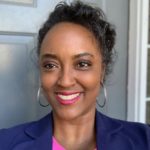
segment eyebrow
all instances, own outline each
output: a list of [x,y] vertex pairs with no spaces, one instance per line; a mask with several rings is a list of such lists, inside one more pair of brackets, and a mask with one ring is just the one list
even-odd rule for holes
[[48,54],[43,54],[41,58],[42,60],[47,58],[58,59],[58,57],[54,54],[46,53]]
[[85,52],[78,54],[73,57],[75,58],[79,58],[80,57],[87,56],[94,57],[92,54]]
[[[91,54],[86,52],[82,52],[84,53],[77,54],[72,57],[75,59],[86,56],[95,57]],[[58,57],[54,54],[46,53],[48,54],[43,54],[43,56],[41,58],[42,60],[48,58],[46,59],[50,58],[54,59],[58,59]]]

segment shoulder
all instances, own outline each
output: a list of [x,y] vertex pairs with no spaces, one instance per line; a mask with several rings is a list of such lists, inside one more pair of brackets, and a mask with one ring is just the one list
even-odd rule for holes
[[[37,134],[40,132],[40,130],[39,132],[41,126],[43,125],[41,124],[45,124],[45,122],[47,119],[49,115],[46,116],[41,119],[40,120],[27,123],[19,125],[6,129],[0,129],[0,150],[8,150],[13,149],[11,148],[17,144],[28,141],[32,140],[34,136],[35,136],[37,135],[33,135],[34,133]],[[31,135],[27,132],[31,132],[29,131],[33,132]]]
[[121,120],[109,117],[104,115],[99,112],[98,112],[97,116],[98,120],[104,121],[102,122],[106,124],[106,123],[113,128],[114,127],[120,127],[121,129],[122,130],[126,130],[127,128],[128,132],[130,129],[133,133],[134,129],[136,132],[137,130],[140,131],[145,130],[150,131],[150,125],[145,124],[137,122],[133,122]]
[[[98,112],[97,118],[99,119],[97,120],[103,122],[103,125],[101,126],[105,126],[105,131],[109,132],[113,140],[116,139],[116,143],[119,142],[129,144],[139,149],[144,149],[145,147],[145,150],[150,150],[150,127],[149,125],[135,122],[132,122],[120,120],[108,117]],[[101,122],[100,124],[102,124]]]
[[122,125],[120,126],[122,126],[119,132],[118,131],[118,135],[120,135],[120,137],[124,137],[124,138],[128,139],[128,140],[132,146],[136,147],[137,150],[139,149],[150,150],[150,127],[149,125],[136,122],[123,121],[114,119],[112,120],[118,122]]
[[6,129],[1,129],[0,132],[0,150],[2,149],[6,150],[4,149],[9,149],[10,145],[16,140],[17,137],[17,140],[19,136],[19,138],[18,142],[22,140],[27,140],[28,138],[28,136],[24,133],[26,132],[24,132],[26,128],[32,124],[34,124],[34,122],[30,122],[32,123],[28,123],[20,125]]

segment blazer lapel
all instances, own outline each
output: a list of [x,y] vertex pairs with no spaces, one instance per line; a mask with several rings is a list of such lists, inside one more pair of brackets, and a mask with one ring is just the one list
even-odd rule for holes
[[41,149],[46,150],[52,150],[52,113],[48,115],[42,119],[40,121],[36,122],[28,127],[25,131],[25,133],[29,138],[31,140],[23,142],[15,147],[13,150],[43,150]]
[[[96,111],[96,136],[97,150],[119,150],[133,150],[133,146],[132,143],[129,138],[128,139],[125,135],[121,134],[122,132],[121,131],[123,127],[121,123],[118,121],[114,121],[116,120],[107,117]],[[28,140],[23,141],[15,147],[14,146],[13,150],[42,150],[40,149],[47,150],[52,150],[52,142],[53,130],[53,126],[52,121],[53,123],[52,113],[51,113],[42,119],[28,126],[24,131],[28,138]]]
[[121,131],[123,127],[121,123],[118,121],[116,121],[103,115],[97,111],[96,114],[96,137],[97,149],[100,150],[118,150],[133,150],[133,146],[132,143],[129,138],[128,138],[124,135],[123,135]]

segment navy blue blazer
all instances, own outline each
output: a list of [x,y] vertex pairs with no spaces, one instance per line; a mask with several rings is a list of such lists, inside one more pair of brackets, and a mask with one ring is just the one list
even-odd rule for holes
[[[96,114],[96,137],[97,149],[100,150],[150,150],[150,127],[146,125],[138,123],[129,122],[113,119],[106,116],[102,114],[97,111]],[[8,129],[4,129],[0,130],[0,150],[52,150],[52,141],[53,125],[52,113],[50,113],[39,121],[28,123],[21,125]]]

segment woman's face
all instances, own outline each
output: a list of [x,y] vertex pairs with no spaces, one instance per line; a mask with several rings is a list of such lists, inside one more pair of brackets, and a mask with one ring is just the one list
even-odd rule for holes
[[102,77],[103,71],[101,54],[95,39],[93,35],[89,30],[82,26],[77,24],[64,22],[65,23],[60,23],[55,25],[46,35],[42,43],[40,53],[40,61],[41,83],[45,96],[52,107],[54,114],[60,118],[67,119],[73,119],[75,118],[91,112],[91,111],[95,111],[96,99],[99,92],[100,84]]

